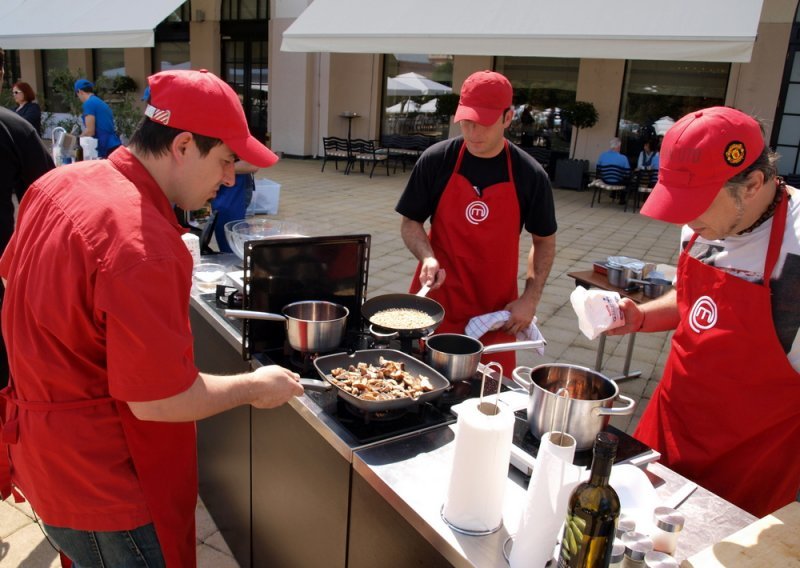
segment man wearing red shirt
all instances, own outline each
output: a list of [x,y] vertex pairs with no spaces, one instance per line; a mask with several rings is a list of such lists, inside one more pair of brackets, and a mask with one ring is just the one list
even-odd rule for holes
[[0,492],[5,499],[17,486],[43,520],[47,534],[78,566],[195,566],[194,512],[197,493],[195,421],[243,404],[270,409],[304,393],[296,374],[275,365],[227,378],[198,372],[194,364],[189,314],[192,262],[172,210],[173,203],[185,210],[198,209],[215,195],[220,185],[232,185],[237,157],[264,168],[275,163],[278,157],[251,136],[236,93],[220,79],[206,71],[167,71],[149,77],[150,99],[145,120],[133,136],[129,148],[120,148],[108,160],[84,162],[56,169],[32,185],[21,205],[17,230],[0,262],[0,274],[7,283],[1,323],[8,347],[12,379],[0,398]]

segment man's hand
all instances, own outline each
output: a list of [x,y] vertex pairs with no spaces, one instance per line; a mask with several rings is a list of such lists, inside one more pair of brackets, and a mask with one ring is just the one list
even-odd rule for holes
[[619,306],[623,314],[625,323],[621,326],[607,331],[606,335],[622,335],[637,332],[641,330],[645,317],[642,311],[634,301],[624,297],[620,299]]
[[256,384],[255,398],[250,402],[253,407],[263,409],[274,408],[287,402],[292,398],[304,395],[304,389],[299,382],[300,376],[278,365],[271,365],[256,369],[253,374]]
[[438,288],[444,283],[446,276],[445,270],[441,268],[436,258],[432,257],[427,257],[422,261],[419,279],[421,286],[427,285],[432,289]]
[[514,335],[519,332],[525,330],[533,320],[536,310],[535,304],[530,300],[524,297],[521,297],[509,303],[505,308],[510,312],[510,317],[501,329],[505,332]]

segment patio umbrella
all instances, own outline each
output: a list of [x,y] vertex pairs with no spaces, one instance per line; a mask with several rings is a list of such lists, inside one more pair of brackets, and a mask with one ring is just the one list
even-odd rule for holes
[[437,97],[430,100],[419,106],[418,111],[422,113],[436,113],[437,107]]
[[413,72],[409,72],[393,77],[387,78],[387,95],[392,96],[414,96],[431,95],[451,93],[453,88],[427,78],[422,75]]
[[654,122],[653,126],[657,135],[660,136],[665,135],[668,130],[676,121],[670,117],[665,116]]
[[412,100],[408,100],[399,102],[385,109],[388,114],[398,114],[403,113],[414,112],[419,111],[420,105]]

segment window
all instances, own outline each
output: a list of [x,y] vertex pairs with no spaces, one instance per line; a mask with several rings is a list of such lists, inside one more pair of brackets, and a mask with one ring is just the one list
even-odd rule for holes
[[44,80],[45,84],[44,95],[45,99],[44,104],[44,110],[51,112],[63,113],[70,112],[70,101],[64,100],[62,96],[57,94],[54,88],[54,81],[59,74],[69,73],[68,64],[68,57],[66,48],[58,50],[42,50],[42,66],[44,73]]
[[447,139],[450,116],[440,114],[438,100],[440,96],[452,95],[452,81],[453,59],[450,55],[394,54],[384,56],[382,115],[382,124],[381,131],[384,136],[418,134],[425,134],[440,139]]
[[575,102],[579,68],[579,59],[563,58],[519,57],[504,56],[496,58],[496,70],[506,76],[512,84],[514,95],[515,116],[506,135],[513,141],[523,146],[544,146],[556,151],[569,152],[572,128],[561,120],[560,110],[565,104]]
[[4,50],[5,66],[5,73],[3,81],[3,90],[9,92],[13,84],[21,78],[19,50]]
[[268,0],[222,0],[221,11],[221,21],[232,20],[265,20],[269,19]]
[[93,71],[94,82],[102,76],[113,79],[115,77],[125,75],[124,49],[120,48],[105,48],[101,49],[93,49],[94,73]]
[[154,72],[163,71],[173,69],[191,69],[190,54],[190,47],[188,42],[159,42],[155,44],[154,55],[155,59],[154,68]]
[[671,123],[693,110],[724,104],[730,68],[730,63],[669,61],[637,61],[628,61],[623,89],[618,135],[623,140],[622,152],[635,162],[645,140],[654,141],[657,145]]
[[190,35],[189,26],[191,10],[191,2],[187,1],[161,22],[155,29],[155,47],[152,52],[154,72],[175,69],[191,69],[190,52]]

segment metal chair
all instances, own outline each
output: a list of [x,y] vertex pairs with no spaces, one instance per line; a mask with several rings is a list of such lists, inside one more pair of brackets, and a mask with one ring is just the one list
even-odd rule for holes
[[589,183],[588,187],[593,189],[592,199],[590,207],[593,207],[596,197],[598,204],[600,201],[600,196],[603,191],[607,191],[613,193],[622,191],[626,211],[627,209],[627,203],[628,191],[631,179],[631,174],[630,170],[617,165],[605,164],[597,166],[594,180]]
[[361,139],[352,139],[350,142],[350,148],[351,152],[350,161],[344,173],[349,174],[356,162],[359,162],[361,171],[364,172],[364,164],[368,162],[372,162],[372,167],[369,176],[371,178],[378,163],[385,163],[387,176],[390,175],[388,160],[388,154],[379,151],[377,145],[374,141]]
[[333,137],[323,137],[323,160],[321,172],[324,172],[325,166],[328,160],[334,160],[336,168],[338,172],[338,160],[345,160],[345,174],[349,170],[351,159],[349,146],[347,140],[343,138]]

